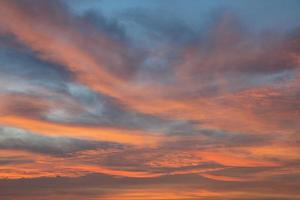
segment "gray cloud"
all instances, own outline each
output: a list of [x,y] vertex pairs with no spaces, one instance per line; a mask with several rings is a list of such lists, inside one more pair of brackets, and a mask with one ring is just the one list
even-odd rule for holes
[[[7,34],[0,34],[0,71],[3,73],[21,77],[28,80],[32,81],[34,83],[38,83],[46,86],[50,86],[49,81],[61,82],[65,80],[70,80],[71,76],[70,72],[66,71],[63,67],[55,63],[49,62],[41,59],[35,54],[37,53],[28,48],[18,41],[14,36]],[[53,85],[56,83],[52,83]]]

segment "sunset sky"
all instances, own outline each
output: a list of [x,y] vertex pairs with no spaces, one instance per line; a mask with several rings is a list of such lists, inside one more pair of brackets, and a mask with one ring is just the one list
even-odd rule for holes
[[296,200],[300,199],[300,0],[90,0],[0,0],[0,200]]

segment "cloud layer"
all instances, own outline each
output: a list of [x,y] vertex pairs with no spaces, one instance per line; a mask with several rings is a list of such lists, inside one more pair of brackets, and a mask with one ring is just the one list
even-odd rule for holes
[[[298,25],[288,30],[269,29],[254,31],[235,10],[220,6],[217,10],[205,14],[211,18],[200,26],[192,26],[185,19],[169,14],[169,8],[163,16],[158,16],[150,9],[133,7],[124,9],[110,17],[96,9],[89,8],[93,3],[69,3],[64,1],[4,0],[0,2],[0,187],[0,197],[7,199],[63,199],[71,197],[75,199],[221,199],[225,197],[229,199],[296,199],[299,194],[297,188],[300,171],[299,125],[300,115],[300,37]],[[43,185],[50,190],[36,190],[38,184]],[[199,4],[190,0],[190,6]]]

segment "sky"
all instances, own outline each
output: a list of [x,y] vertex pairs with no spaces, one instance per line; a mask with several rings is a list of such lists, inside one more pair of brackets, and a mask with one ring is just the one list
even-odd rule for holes
[[0,0],[0,200],[9,200],[211,200],[296,200],[300,198],[300,1],[293,0],[90,0]]

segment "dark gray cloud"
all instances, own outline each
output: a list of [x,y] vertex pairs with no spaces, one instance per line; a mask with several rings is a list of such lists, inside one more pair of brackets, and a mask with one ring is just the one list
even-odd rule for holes
[[[297,184],[299,184],[299,176],[293,177],[286,176],[272,182],[268,181],[254,182],[229,182],[225,183],[199,177],[198,175],[186,175],[166,176],[155,178],[121,178],[97,174],[92,174],[87,176],[75,178],[46,178],[11,180],[0,180],[0,192],[5,200],[15,199],[20,200],[39,199],[37,200],[53,198],[60,200],[71,197],[76,200],[101,198],[102,199],[110,199],[115,195],[121,194],[134,195],[141,191],[153,191],[152,195],[175,194],[180,194],[184,196],[189,200],[197,200],[202,199],[201,194],[202,190],[223,195],[230,195],[230,199],[249,200],[254,200],[258,198],[262,200],[269,200],[273,199],[284,200],[296,200],[299,195]],[[207,197],[204,199],[215,200],[220,200],[219,196]],[[144,199],[150,196],[143,196]],[[195,195],[191,198],[191,193]],[[180,193],[186,191],[188,193]],[[199,196],[196,195],[199,191]]]
[[49,62],[39,58],[38,53],[33,51],[18,41],[14,36],[5,33],[1,34],[0,32],[0,84],[1,82],[0,90],[1,94],[6,93],[18,93],[34,95],[42,95],[41,93],[47,90],[59,91],[66,81],[71,81],[72,77],[72,74],[61,66],[55,63]]
[[0,47],[0,59],[1,65],[0,69],[2,73],[14,74],[15,76],[19,76],[25,78],[39,80],[43,84],[41,80],[48,81],[54,80],[59,81],[66,80],[70,79],[70,75],[65,69],[60,66],[56,64],[39,59],[35,54],[37,52],[33,52],[21,44],[17,42],[15,38],[11,36],[0,37],[0,42],[3,42]]

